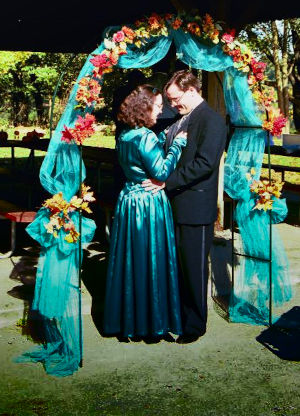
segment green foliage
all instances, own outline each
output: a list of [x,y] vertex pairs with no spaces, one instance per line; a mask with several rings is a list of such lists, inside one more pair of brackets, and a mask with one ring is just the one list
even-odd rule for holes
[[[72,54],[50,53],[24,52],[12,52],[0,51],[0,101],[2,112],[2,118],[8,115],[8,119],[11,124],[21,124],[26,125],[33,124],[37,124],[41,126],[47,126],[49,122],[49,113],[53,94],[58,81],[62,72],[65,72],[57,93],[57,104],[56,113],[62,110],[60,103],[66,101],[73,83],[76,79],[81,68],[86,59],[86,54],[78,54],[71,62]],[[57,119],[61,115],[57,114]]]
[[[115,69],[112,72],[105,75],[103,79],[102,93],[104,100],[104,107],[97,112],[96,116],[98,120],[106,124],[110,124],[112,120],[112,107],[114,96],[117,92],[118,88],[126,84],[128,76],[131,71],[130,69],[113,68]],[[144,77],[149,77],[152,73],[152,68],[139,69],[146,76]]]
[[[37,125],[48,128],[53,94],[62,73],[63,75],[58,89],[54,107],[53,128],[56,125],[63,111],[68,99],[69,94],[87,57],[86,53],[74,56],[71,54],[35,52],[12,52],[0,51],[0,100],[1,110],[0,117],[6,120],[5,125]],[[113,96],[118,87],[124,84],[130,70],[115,68],[113,72],[104,76],[103,89],[104,105],[96,112],[97,120],[106,124],[112,124],[111,115]],[[151,75],[152,69],[143,69],[142,72],[147,76]],[[111,134],[111,126],[107,134]]]

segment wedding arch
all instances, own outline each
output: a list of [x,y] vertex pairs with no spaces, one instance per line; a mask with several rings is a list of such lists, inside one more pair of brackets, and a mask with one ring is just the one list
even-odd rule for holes
[[41,244],[34,299],[32,307],[43,318],[45,337],[43,345],[31,352],[23,354],[19,361],[30,360],[43,362],[47,373],[60,376],[71,374],[79,368],[82,358],[82,344],[80,282],[82,244],[92,241],[95,229],[94,221],[81,215],[85,211],[90,212],[89,203],[94,200],[92,191],[83,184],[86,174],[81,155],[81,147],[85,139],[94,133],[95,118],[92,114],[94,106],[101,100],[101,88],[105,74],[111,72],[114,67],[125,68],[144,68],[152,66],[164,58],[174,41],[177,58],[191,68],[208,71],[224,71],[223,86],[226,109],[234,129],[227,153],[224,172],[224,187],[227,194],[237,202],[235,217],[241,234],[246,261],[236,277],[229,310],[231,321],[259,324],[270,323],[270,293],[275,304],[280,304],[291,298],[291,288],[288,282],[288,267],[285,253],[279,237],[272,230],[271,224],[282,221],[287,213],[285,200],[279,199],[282,184],[259,180],[265,146],[267,137],[280,135],[286,121],[274,104],[275,100],[271,90],[263,85],[265,64],[256,60],[249,48],[235,37],[234,30],[227,30],[209,16],[165,15],[153,14],[130,25],[108,28],[100,45],[88,57],[71,92],[67,105],[52,137],[40,171],[41,184],[53,197],[45,201],[33,222],[27,228],[28,233]]

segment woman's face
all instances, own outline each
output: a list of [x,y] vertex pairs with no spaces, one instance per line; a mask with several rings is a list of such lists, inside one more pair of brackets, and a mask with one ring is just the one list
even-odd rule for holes
[[157,120],[158,115],[162,112],[163,104],[162,96],[163,95],[159,94],[153,98],[153,107],[150,116],[152,120],[153,124],[155,124]]

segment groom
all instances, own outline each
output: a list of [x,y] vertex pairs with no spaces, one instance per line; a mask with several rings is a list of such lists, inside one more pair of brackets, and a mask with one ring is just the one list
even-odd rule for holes
[[182,130],[187,130],[187,145],[183,150],[180,160],[175,170],[164,183],[151,179],[144,182],[142,185],[153,192],[165,188],[170,199],[173,210],[178,258],[179,262],[179,286],[181,295],[183,334],[177,338],[176,342],[181,344],[193,342],[206,333],[207,312],[208,257],[214,234],[214,223],[217,217],[218,176],[220,160],[224,150],[226,141],[226,127],[224,119],[210,107],[200,94],[200,81],[189,71],[183,70],[175,73],[166,85],[164,91],[169,102],[182,116],[179,120],[170,127],[167,135],[166,148],[167,151],[177,133]]

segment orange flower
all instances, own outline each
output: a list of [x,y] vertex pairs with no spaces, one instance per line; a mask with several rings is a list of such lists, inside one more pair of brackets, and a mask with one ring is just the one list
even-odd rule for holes
[[169,13],[165,15],[165,20],[171,20],[173,17],[173,15]]
[[138,27],[142,26],[144,24],[144,20],[138,20],[136,21],[135,22],[135,26]]
[[201,32],[200,28],[198,24],[193,22],[194,23],[188,23],[187,28],[189,32],[198,36],[200,36]]
[[156,16],[152,16],[148,18],[148,22],[150,26],[151,29],[157,29],[161,27],[159,26],[161,26],[159,21]]
[[130,28],[126,26],[124,26],[122,27],[122,31],[123,31],[125,35],[125,39],[130,42],[131,44],[133,40],[136,36],[135,31]]
[[[280,182],[265,180],[253,180],[250,186],[250,191],[255,194],[256,194],[255,199],[255,205],[252,209],[265,210],[263,211],[271,210],[273,205],[274,200],[271,196],[280,197],[282,188],[284,183]],[[246,174],[247,180],[251,180],[253,175],[255,174],[255,170],[253,167],[250,172]]]
[[177,30],[178,29],[181,27],[183,22],[182,21],[180,18],[176,18],[172,24],[173,29]]
[[49,222],[45,226],[48,233],[52,234],[54,238],[58,238],[58,232],[62,229],[66,234],[64,239],[69,243],[76,243],[80,234],[77,231],[74,223],[69,214],[75,211],[81,211],[83,210],[89,213],[93,212],[89,209],[89,202],[94,202],[93,192],[89,192],[90,187],[86,186],[82,183],[82,197],[73,196],[70,202],[64,201],[62,192],[55,194],[52,198],[45,200],[42,206],[50,211]]
[[211,16],[210,15],[206,13],[204,17],[204,24],[212,25],[213,24],[213,20]]
[[111,62],[112,65],[116,65],[118,63],[119,55],[114,51],[112,51],[109,56],[109,58]]

